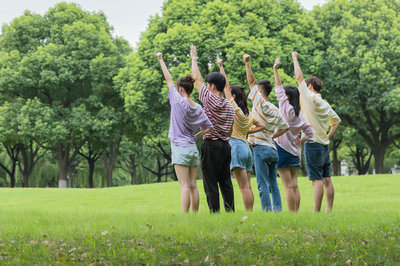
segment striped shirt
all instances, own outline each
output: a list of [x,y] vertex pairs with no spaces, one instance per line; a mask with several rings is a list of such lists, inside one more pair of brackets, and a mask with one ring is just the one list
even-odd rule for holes
[[247,134],[251,126],[252,125],[253,125],[258,121],[256,117],[251,113],[247,116],[243,113],[242,109],[238,106],[233,97],[232,99],[231,97],[230,101],[235,111],[235,116],[234,120],[233,131],[231,137],[232,138],[243,140],[246,144],[247,142]]
[[234,117],[235,113],[233,108],[227,99],[219,97],[213,93],[204,85],[200,90],[199,100],[204,104],[203,108],[205,113],[213,125],[213,129],[210,130],[202,139],[209,139],[214,140],[221,139],[225,141],[229,141],[229,134],[232,128],[234,121]]
[[261,89],[258,89],[258,87],[256,84],[251,90],[248,96],[251,100],[253,104],[252,111],[255,117],[265,125],[265,129],[259,132],[249,135],[248,142],[253,145],[263,145],[271,147],[276,150],[276,147],[272,139],[275,129],[285,129],[290,128],[282,116],[277,107],[268,101],[265,100],[262,95]]

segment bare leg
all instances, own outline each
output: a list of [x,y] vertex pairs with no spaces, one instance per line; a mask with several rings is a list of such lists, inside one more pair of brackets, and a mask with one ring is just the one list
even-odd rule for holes
[[189,171],[189,167],[175,164],[174,166],[180,184],[181,190],[181,203],[182,211],[184,212],[188,212],[190,204],[190,184]]
[[284,186],[285,192],[285,196],[287,204],[289,211],[295,211],[295,201],[293,188],[292,184],[292,180],[290,168],[280,168],[278,169],[279,175],[280,177]]
[[254,196],[251,185],[251,172],[247,172],[247,177],[249,189],[251,193],[251,196],[253,204],[254,204]]
[[192,211],[197,212],[199,208],[199,194],[196,181],[197,175],[197,167],[195,166],[193,166],[189,168],[190,187],[190,195],[191,207]]
[[294,206],[296,213],[299,209],[300,203],[300,192],[298,187],[298,183],[297,179],[298,179],[297,171],[297,167],[292,167],[290,168],[292,180],[292,185],[294,196]]
[[332,211],[334,199],[334,189],[333,182],[332,182],[330,177],[328,178],[323,178],[323,182],[325,187],[326,195],[326,211],[328,212]]
[[250,210],[250,212],[253,208],[254,202],[254,197],[252,194],[252,192],[248,183],[248,178],[246,170],[241,168],[234,168],[233,170],[233,174],[238,183],[242,196],[242,197],[244,204],[246,210]]
[[313,183],[314,197],[314,212],[320,212],[322,200],[324,192],[323,185],[323,181],[321,180],[313,180],[312,183]]

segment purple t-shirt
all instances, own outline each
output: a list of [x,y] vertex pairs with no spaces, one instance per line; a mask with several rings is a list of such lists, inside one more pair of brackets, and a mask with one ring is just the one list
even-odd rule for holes
[[190,106],[187,100],[179,94],[175,87],[171,87],[168,95],[171,107],[171,115],[170,128],[168,136],[172,144],[176,146],[192,146],[196,145],[196,139],[195,134],[198,129],[203,129],[212,128],[213,126],[209,119],[205,114],[202,107],[199,104],[195,103],[195,107]]

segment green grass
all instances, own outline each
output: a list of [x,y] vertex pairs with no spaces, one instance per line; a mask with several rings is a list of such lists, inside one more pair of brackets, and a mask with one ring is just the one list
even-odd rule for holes
[[284,211],[280,213],[262,213],[254,177],[252,181],[256,199],[254,211],[250,213],[244,211],[240,193],[235,180],[236,213],[209,214],[201,181],[198,182],[201,199],[199,213],[185,215],[180,212],[180,190],[177,182],[101,189],[0,189],[0,264],[69,264],[152,264],[235,264],[284,265],[288,264],[313,265],[351,264],[356,265],[373,264],[400,265],[400,175],[377,175],[372,176],[334,177],[335,193],[334,212],[312,214],[312,185],[306,178],[300,178],[301,204],[299,214],[288,213],[281,188]]

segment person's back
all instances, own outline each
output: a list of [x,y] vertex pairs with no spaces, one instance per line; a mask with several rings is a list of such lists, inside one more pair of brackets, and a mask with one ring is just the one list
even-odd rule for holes
[[259,132],[253,133],[248,136],[248,142],[253,145],[265,145],[270,147],[275,148],[273,140],[273,136],[276,128],[281,129],[288,128],[287,124],[276,106],[270,102],[265,100],[262,95],[261,89],[258,89],[258,86],[254,86],[251,90],[249,96],[252,102],[252,112],[255,117],[265,125],[265,129]]
[[[181,146],[196,145],[196,138],[195,134],[198,129],[211,128],[212,124],[208,120],[202,107],[198,104],[194,102],[194,106],[191,106],[187,100],[178,93],[175,87],[171,87],[168,96],[170,100],[171,109],[171,113],[170,128],[168,136],[172,143],[176,146]],[[207,123],[208,127],[204,124]]]
[[229,134],[231,130],[232,125],[234,121],[234,111],[231,105],[226,98],[220,97],[213,93],[204,85],[200,89],[199,100],[203,103],[204,107],[204,111],[207,116],[210,120],[213,125],[213,129],[206,134],[203,138],[208,139],[214,140],[221,139],[225,141],[229,141]]
[[[301,112],[307,121],[313,127],[314,134],[311,140],[324,145],[329,145],[328,131],[330,126],[332,126],[340,122],[340,119],[327,102],[323,100],[320,93],[315,93],[310,90],[307,85],[306,81],[303,80],[300,84],[299,88],[300,95]],[[315,77],[311,77],[309,82]]]
[[[293,52],[292,55],[296,78],[299,85],[299,89],[301,104],[301,111],[307,121],[312,126],[314,134],[310,140],[305,142],[304,151],[307,171],[309,178],[312,182],[314,191],[313,195],[314,199],[314,212],[319,212],[320,210],[325,187],[326,195],[326,210],[331,211],[333,206],[334,196],[334,187],[331,178],[331,174],[329,150],[329,139],[333,136],[339,125],[341,120],[328,103],[322,99],[320,92],[322,88],[322,83],[317,77],[313,76],[304,81],[304,77],[299,65],[297,52]],[[329,133],[327,133],[330,125]]]
[[201,151],[201,163],[203,175],[203,184],[209,208],[211,212],[219,212],[220,208],[219,195],[219,188],[223,196],[225,211],[234,211],[234,192],[231,180],[229,168],[231,160],[231,149],[229,143],[229,137],[234,121],[234,111],[231,105],[223,96],[223,90],[226,83],[226,79],[222,74],[215,72],[208,74],[205,79],[207,86],[203,83],[200,71],[198,67],[196,49],[192,44],[191,48],[192,66],[192,71],[196,86],[199,90],[199,99],[203,102],[204,110],[206,114],[214,126],[212,130],[205,135]]

